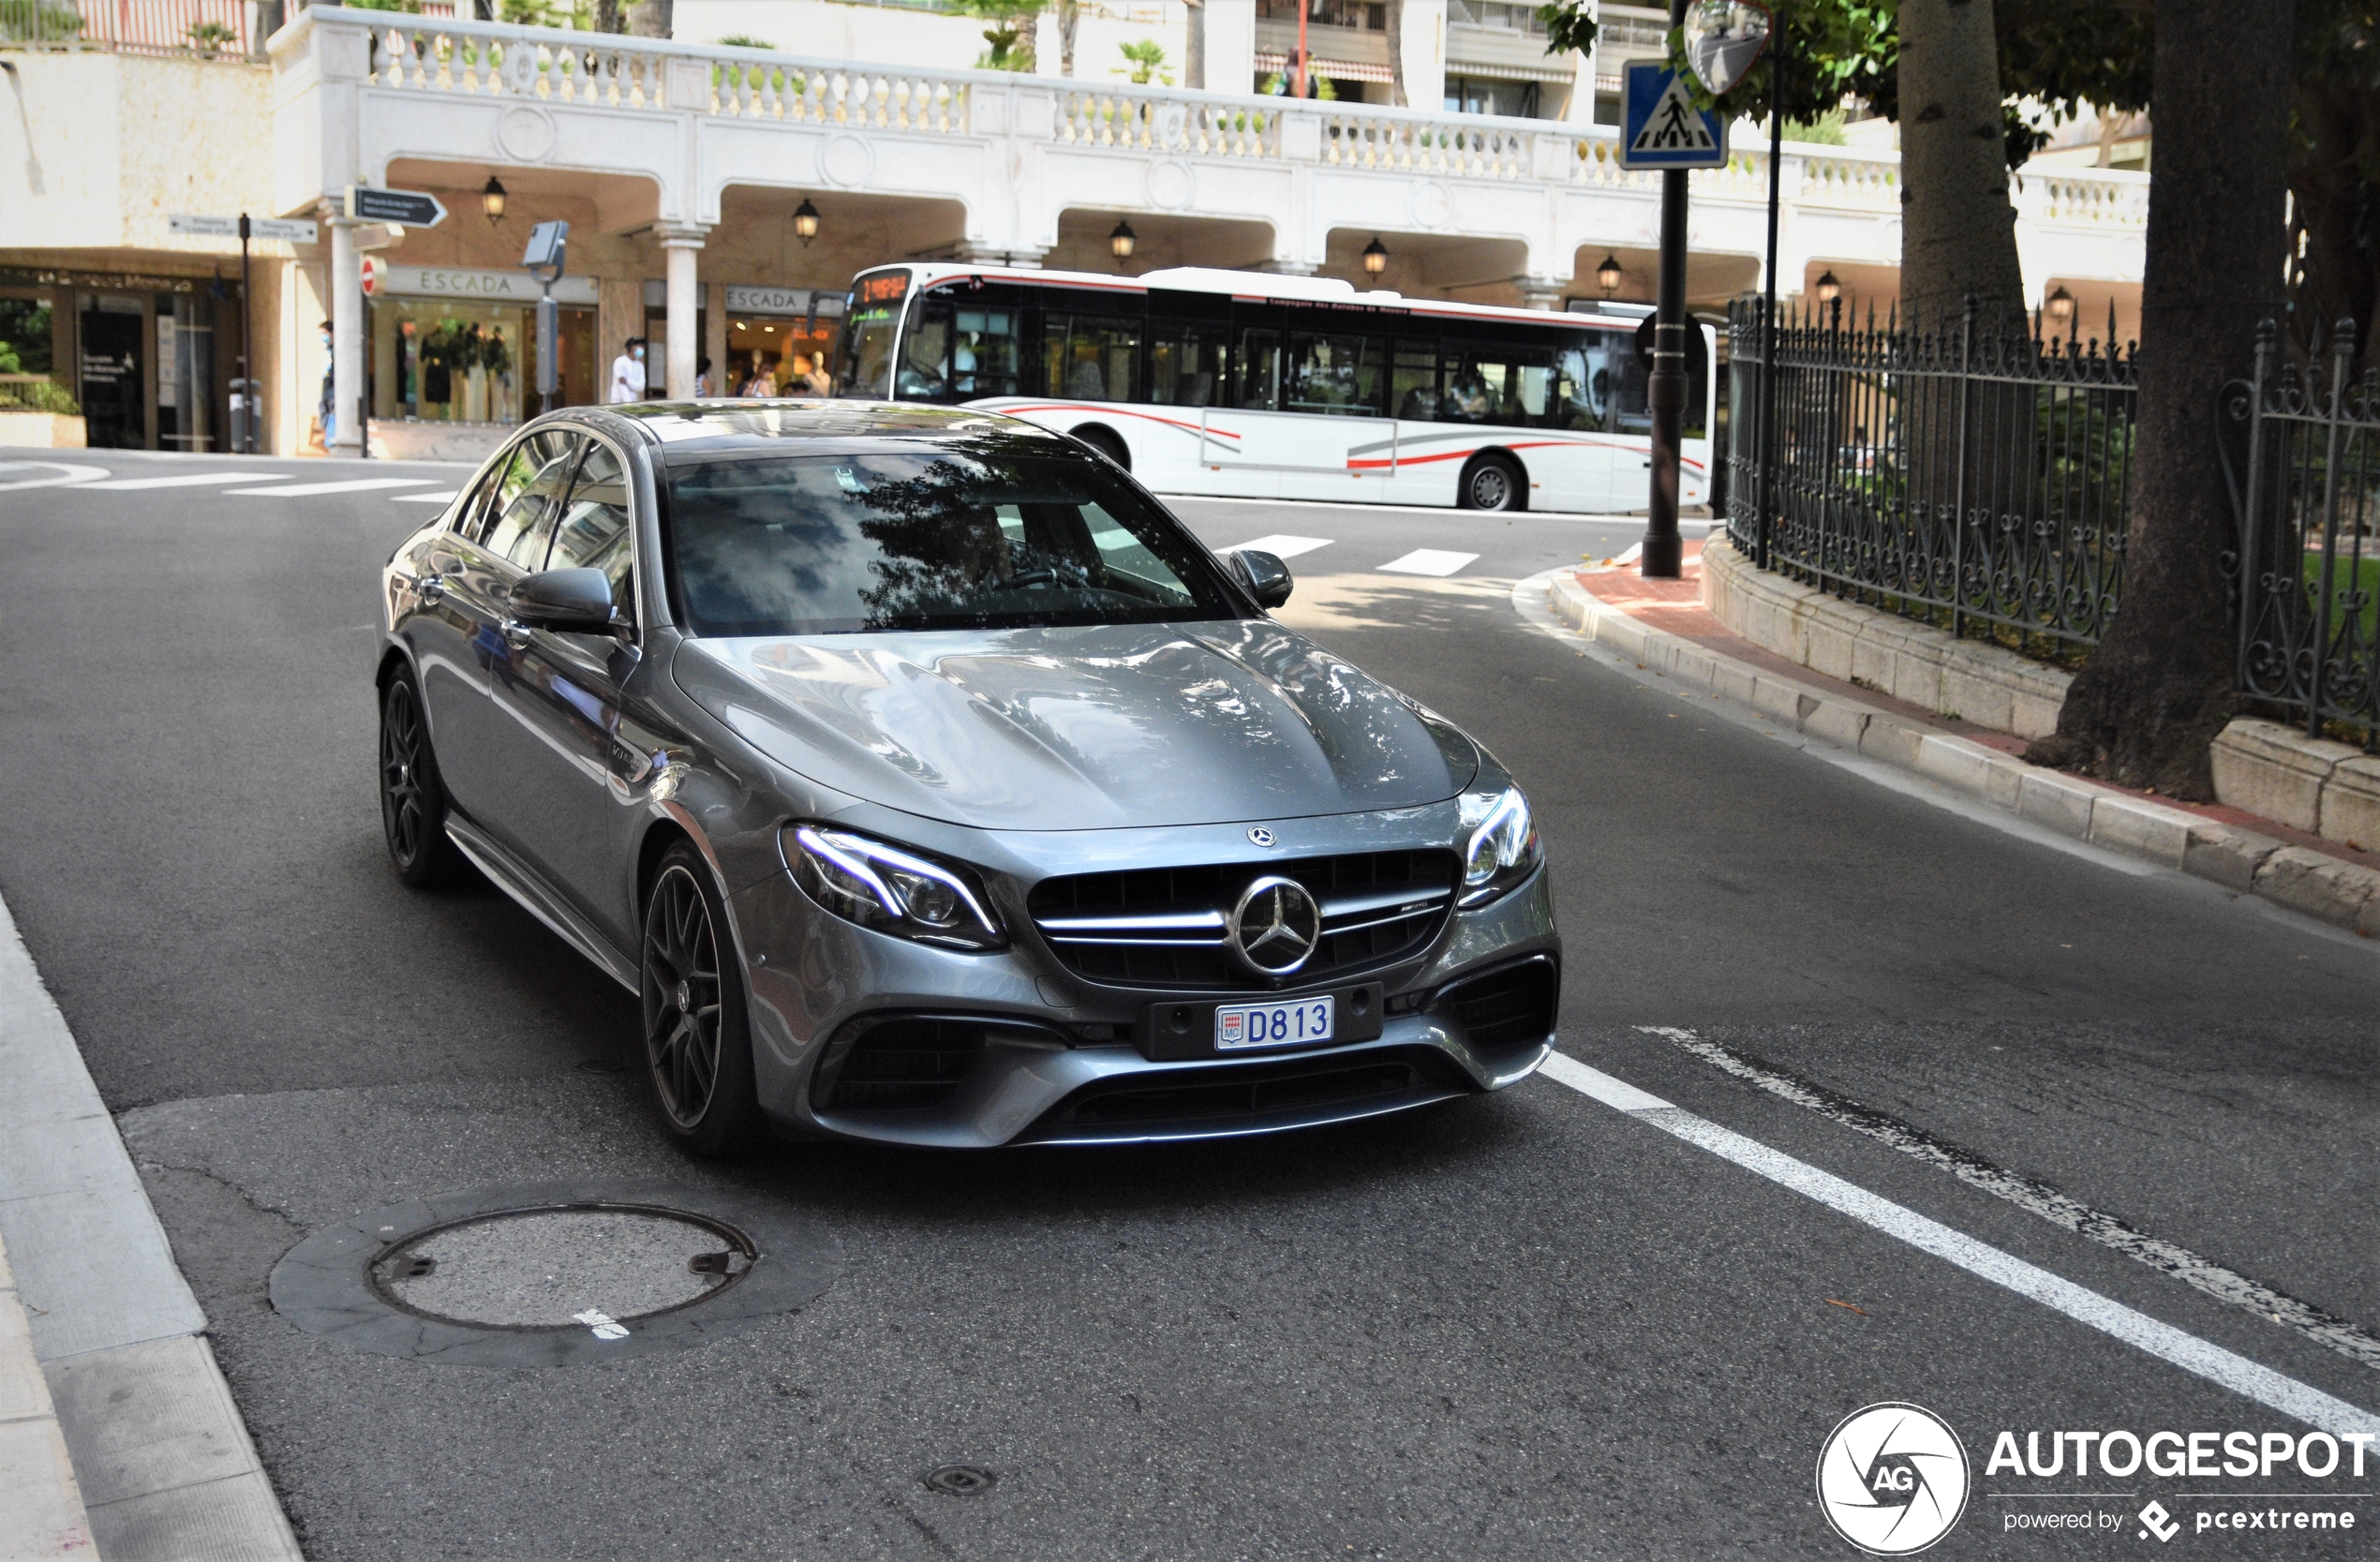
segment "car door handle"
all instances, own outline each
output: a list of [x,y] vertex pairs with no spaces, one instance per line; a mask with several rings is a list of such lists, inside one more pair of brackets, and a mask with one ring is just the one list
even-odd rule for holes
[[445,588],[445,582],[439,573],[432,572],[417,576],[401,574],[397,577],[401,583],[417,594],[425,604],[434,603],[441,598]]
[[529,645],[531,638],[531,629],[515,618],[506,617],[501,626],[501,632],[506,643],[515,648],[525,648]]

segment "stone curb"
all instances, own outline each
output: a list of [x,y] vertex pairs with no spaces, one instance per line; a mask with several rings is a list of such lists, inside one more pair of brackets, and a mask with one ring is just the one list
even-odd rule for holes
[[1651,626],[1593,595],[1565,568],[1548,583],[1548,603],[1555,617],[1586,638],[1682,684],[1750,707],[1780,723],[1927,778],[2061,834],[2213,881],[2368,936],[2380,936],[2380,872],[2046,768],[1887,710],[1763,669]]
[[[71,1034],[0,901],[0,1558],[97,1555],[119,1562],[303,1562],[301,1554],[204,1334],[206,1324]],[[46,1427],[74,1507],[82,1550],[61,1551],[59,1507],[17,1500],[21,1453],[7,1439],[22,1424],[32,1450]],[[38,1387],[42,1413],[10,1423],[10,1406],[28,1403]]]
[[0,1562],[29,1562],[32,1558],[97,1557],[90,1523],[45,1377],[34,1353],[25,1315],[7,1263],[5,1245],[0,1245]]

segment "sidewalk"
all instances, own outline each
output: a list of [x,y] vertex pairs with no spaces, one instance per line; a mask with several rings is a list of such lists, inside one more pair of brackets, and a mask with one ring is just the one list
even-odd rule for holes
[[143,1186],[61,1013],[44,986],[4,901],[0,903],[0,1562],[24,1557],[102,1556],[112,1562],[295,1562],[302,1556],[204,1333],[208,1322],[179,1271]]
[[1684,579],[1644,581],[1630,566],[1558,571],[1547,584],[1547,602],[1560,621],[1644,667],[1759,711],[1772,720],[1960,790],[2029,820],[2111,850],[2174,867],[2369,936],[2380,936],[2380,855],[2233,808],[2180,802],[2028,765],[2021,758],[2027,740],[1956,721],[1791,662],[1730,631],[1702,603],[1700,542],[1688,542]]

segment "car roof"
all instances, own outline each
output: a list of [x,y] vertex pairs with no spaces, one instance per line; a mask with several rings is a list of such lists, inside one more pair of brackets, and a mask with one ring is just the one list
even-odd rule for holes
[[786,398],[718,399],[635,403],[571,410],[583,415],[600,411],[598,422],[617,417],[667,450],[671,457],[737,453],[789,454],[797,444],[896,439],[962,443],[992,439],[1025,439],[1064,449],[1073,442],[1024,421],[977,409],[854,399]]

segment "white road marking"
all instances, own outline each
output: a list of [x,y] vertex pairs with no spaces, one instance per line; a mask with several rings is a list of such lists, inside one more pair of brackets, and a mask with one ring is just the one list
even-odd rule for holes
[[1285,560],[1331,544],[1332,539],[1319,538],[1283,534],[1272,534],[1257,538],[1219,550],[1228,552],[1249,549],[1270,553]]
[[1941,1143],[1898,1121],[1806,1081],[1761,1065],[1731,1049],[1679,1028],[1639,1026],[1641,1032],[1660,1036],[1727,1073],[1954,1176],[2061,1227],[2117,1251],[2218,1300],[2295,1330],[2314,1342],[2370,1367],[2380,1368],[2380,1339],[2351,1322],[2259,1283],[2178,1244],[2146,1234],[2118,1217],[2080,1202],[2051,1185],[2011,1173],[1966,1151]]
[[1427,549],[1418,549],[1376,567],[1381,573],[1398,573],[1439,577],[1451,576],[1478,558],[1480,554]]
[[1540,1071],[1554,1080],[1981,1277],[2203,1378],[2332,1435],[2380,1432],[2379,1417],[2069,1281],[1754,1140],[1704,1120],[1564,1054],[1554,1053]]
[[282,473],[232,472],[186,474],[144,478],[118,478],[88,484],[91,489],[106,491],[132,491],[191,486],[222,485],[240,483],[270,483],[286,481],[295,474]]
[[388,496],[396,502],[437,503],[442,504],[451,501],[457,497],[458,490],[423,494],[404,494]]
[[37,469],[43,469],[58,474],[50,477],[24,478],[0,483],[0,492],[68,484],[78,484],[107,477],[111,474],[103,468],[46,461],[0,463],[0,475]]
[[430,484],[437,480],[421,479],[376,478],[307,483],[286,487],[267,487],[228,490],[231,497],[261,496],[289,498],[319,496],[410,486],[417,487]]

